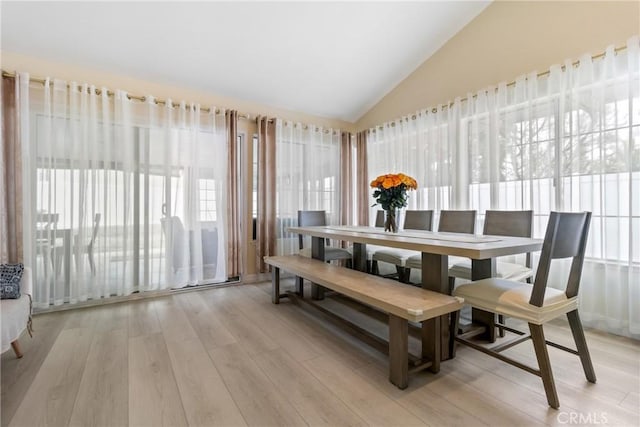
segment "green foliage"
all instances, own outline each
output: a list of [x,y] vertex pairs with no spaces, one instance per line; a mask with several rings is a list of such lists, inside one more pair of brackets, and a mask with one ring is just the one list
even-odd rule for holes
[[380,205],[383,210],[401,209],[407,206],[408,195],[407,192],[407,186],[404,184],[387,189],[380,186],[375,189],[373,193],[373,196],[376,202],[372,206]]

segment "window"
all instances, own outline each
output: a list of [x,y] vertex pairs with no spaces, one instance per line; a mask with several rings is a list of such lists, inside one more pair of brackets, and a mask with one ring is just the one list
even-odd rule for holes
[[217,220],[216,211],[216,193],[217,193],[215,180],[211,179],[199,179],[200,201],[200,221],[206,222],[207,221],[214,222]]

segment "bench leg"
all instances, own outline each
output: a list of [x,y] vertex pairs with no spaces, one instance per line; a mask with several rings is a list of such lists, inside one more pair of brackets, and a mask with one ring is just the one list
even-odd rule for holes
[[408,384],[408,321],[392,314],[389,314],[389,376],[390,382],[397,386],[398,388],[403,389],[407,388]]
[[441,316],[436,317],[422,322],[421,340],[422,344],[422,358],[431,360],[432,364],[429,370],[434,373],[438,373],[440,369],[441,354],[442,350],[441,345],[442,345],[441,332]]
[[279,304],[280,294],[280,269],[277,267],[273,267],[272,270],[272,303],[275,304]]

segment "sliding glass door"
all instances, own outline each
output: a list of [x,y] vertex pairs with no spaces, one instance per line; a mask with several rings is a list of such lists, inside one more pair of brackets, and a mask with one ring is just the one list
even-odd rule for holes
[[45,82],[45,86],[29,85],[28,79],[20,84],[21,96],[28,98],[21,120],[22,130],[30,135],[23,147],[25,244],[24,253],[25,263],[35,270],[34,306],[38,308],[143,292],[226,281],[226,202],[224,188],[226,176],[226,140],[223,117],[200,111],[198,106],[146,103],[131,100],[122,91],[109,95],[104,91],[99,95],[94,88],[59,81]]

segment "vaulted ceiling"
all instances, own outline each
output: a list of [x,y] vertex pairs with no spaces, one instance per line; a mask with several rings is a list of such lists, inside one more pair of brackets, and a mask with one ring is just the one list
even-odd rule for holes
[[3,50],[161,83],[176,85],[314,115],[354,122],[483,10],[491,0],[477,1],[369,2],[10,2],[1,1],[1,46]]

